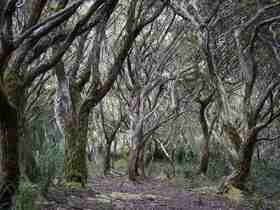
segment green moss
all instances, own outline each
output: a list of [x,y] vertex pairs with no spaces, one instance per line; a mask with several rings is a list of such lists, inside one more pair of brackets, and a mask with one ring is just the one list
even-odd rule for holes
[[3,77],[4,81],[10,80],[14,80],[17,79],[17,76],[15,72],[11,70],[7,70],[6,72],[5,70]]
[[80,135],[82,134],[78,133],[83,131],[78,131],[77,129],[72,127],[74,123],[72,124],[70,120],[66,130],[65,147],[65,165],[64,169],[65,171],[65,175],[67,182],[72,182],[72,181],[80,183],[83,187],[86,184],[87,178],[86,152],[85,147],[86,149],[85,140],[85,139],[80,137]]
[[5,71],[4,75],[3,76],[3,82],[4,90],[6,94],[8,97],[10,105],[14,106],[16,108],[17,101],[18,97],[18,92],[20,85],[20,81],[16,73],[12,71]]
[[6,71],[3,76],[3,79],[6,90],[7,88],[10,89],[16,89],[16,87],[19,81],[19,79],[15,72],[11,71]]
[[79,85],[71,85],[71,97],[73,101],[73,105],[77,108],[75,109],[80,109],[82,102],[80,91],[79,87],[77,86]]

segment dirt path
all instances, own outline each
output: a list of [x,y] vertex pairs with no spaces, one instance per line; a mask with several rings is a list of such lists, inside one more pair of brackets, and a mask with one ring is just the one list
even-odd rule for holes
[[75,191],[68,192],[56,190],[51,192],[50,196],[51,204],[43,208],[43,210],[100,210],[104,209],[123,210],[239,210],[243,209],[235,204],[220,197],[212,195],[195,194],[191,192],[181,191],[175,188],[174,184],[156,179],[145,180],[145,182],[139,183],[133,183],[124,178],[97,177],[89,181],[89,190],[81,192]]

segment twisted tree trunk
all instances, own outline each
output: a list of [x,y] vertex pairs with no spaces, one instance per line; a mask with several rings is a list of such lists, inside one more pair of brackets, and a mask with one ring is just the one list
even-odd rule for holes
[[231,185],[240,189],[244,189],[245,188],[245,184],[247,179],[250,174],[250,171],[251,163],[254,151],[256,140],[256,136],[252,136],[248,137],[245,141],[241,143],[239,151],[239,160],[238,165],[231,175],[227,176],[226,183]]

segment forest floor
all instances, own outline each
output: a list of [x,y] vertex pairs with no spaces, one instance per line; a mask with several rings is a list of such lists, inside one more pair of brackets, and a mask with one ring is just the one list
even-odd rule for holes
[[244,208],[236,202],[214,193],[201,191],[186,190],[182,188],[178,188],[175,183],[169,180],[157,178],[151,178],[141,182],[142,183],[135,183],[128,181],[127,177],[110,177],[98,176],[89,180],[88,189],[81,191],[74,190],[68,191],[56,189],[52,189],[48,197],[48,201],[42,209],[47,210],[111,210],[109,209],[118,210],[194,210],[241,210],[249,209],[254,210],[251,208]]

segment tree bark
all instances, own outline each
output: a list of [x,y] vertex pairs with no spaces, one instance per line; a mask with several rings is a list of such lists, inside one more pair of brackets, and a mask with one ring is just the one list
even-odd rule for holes
[[30,133],[32,132],[28,127],[28,123],[26,119],[26,116],[24,116],[27,102],[26,101],[27,97],[26,96],[25,90],[20,90],[20,92],[21,98],[20,96],[17,110],[18,109],[18,127],[19,133],[18,131],[19,139],[19,150],[20,168],[21,174],[27,176],[30,180],[30,181],[35,183],[39,181],[38,178],[39,173],[37,164],[34,156],[32,150],[32,145]]
[[207,122],[205,117],[204,112],[205,108],[201,108],[200,119],[201,117],[200,121],[202,128],[204,140],[202,147],[202,151],[200,163],[198,174],[202,173],[203,174],[205,175],[207,172],[209,161],[209,154],[210,156],[209,147],[210,135]]
[[1,153],[2,157],[1,158],[1,176],[0,201],[0,205],[1,209],[10,207],[12,205],[13,197],[17,189],[20,175],[18,155],[18,145],[19,141],[18,134],[18,115],[16,108],[10,105],[7,101],[6,97],[2,94],[0,89],[0,111],[1,109],[0,118],[0,131]]
[[133,181],[137,181],[138,174],[137,169],[137,151],[136,149],[132,149],[129,151],[128,168],[128,174],[129,180]]
[[87,143],[88,122],[89,112],[82,109],[81,105],[81,96],[78,89],[73,86],[69,86],[69,81],[66,75],[63,62],[59,62],[56,67],[56,75],[58,83],[56,93],[55,114],[56,120],[60,130],[64,137],[65,145],[64,174],[66,181],[66,185],[72,185],[72,183],[75,183],[83,187],[84,187],[87,181],[86,149]]
[[254,152],[255,142],[255,137],[250,137],[248,140],[241,144],[239,155],[240,160],[239,161],[239,167],[228,177],[226,182],[229,184],[233,185],[235,187],[242,189],[244,189],[244,186],[248,177],[250,173],[250,170],[252,158]]
[[239,167],[240,157],[240,148],[242,143],[242,139],[240,134],[235,127],[228,123],[224,125],[225,139],[226,137],[225,141],[228,148],[228,157],[229,163],[230,163],[232,168],[237,168]]
[[199,97],[198,101],[200,105],[199,116],[199,122],[200,122],[203,134],[204,141],[203,141],[200,164],[198,172],[198,174],[203,173],[201,174],[206,174],[207,172],[209,160],[210,153],[209,150],[209,143],[211,135],[212,130],[216,119],[216,116],[213,120],[211,124],[212,125],[208,125],[207,119],[206,117],[206,113],[208,105],[210,104],[214,95],[214,92],[212,93],[204,99],[200,99]]
[[104,163],[104,174],[107,175],[110,173],[111,169],[111,149],[112,141],[107,141],[106,146],[106,151]]
[[135,149],[131,149],[129,152],[128,171],[128,175],[130,180],[133,181],[137,181],[140,179],[144,179],[145,177],[145,172],[144,167],[145,169],[144,156],[144,150],[145,146],[143,142],[142,144],[138,144]]
[[137,165],[138,169],[139,177],[143,179],[146,177],[145,174],[145,161],[144,157],[145,153],[145,145],[143,145],[143,147],[142,145],[138,154]]
[[85,118],[81,121],[77,120],[68,122],[65,123],[65,149],[64,172],[67,184],[77,183],[84,187],[87,181],[87,173],[86,154],[87,134],[88,120],[88,116],[84,115]]
[[205,140],[202,150],[202,154],[200,162],[199,171],[198,170],[199,175],[201,173],[205,175],[207,172],[209,160],[209,139],[205,139]]

